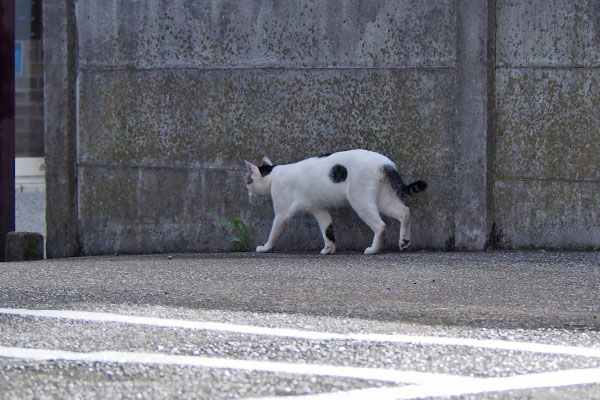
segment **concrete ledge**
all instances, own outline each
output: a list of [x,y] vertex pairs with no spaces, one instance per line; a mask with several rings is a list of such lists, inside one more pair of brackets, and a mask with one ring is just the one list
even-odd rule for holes
[[26,261],[39,260],[44,258],[43,243],[43,237],[40,233],[24,232],[9,232],[6,237],[5,259],[7,262],[16,261]]

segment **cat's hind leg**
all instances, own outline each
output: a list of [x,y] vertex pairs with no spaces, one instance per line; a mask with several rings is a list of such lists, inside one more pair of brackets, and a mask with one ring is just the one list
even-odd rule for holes
[[410,209],[402,204],[400,208],[400,212],[399,217],[401,224],[399,239],[399,247],[401,251],[407,250],[410,244],[411,230],[410,225]]
[[335,252],[335,239],[332,222],[332,218],[328,210],[324,209],[314,209],[316,210],[311,210],[311,214],[316,218],[319,225],[324,242],[324,247],[321,251],[321,255],[332,254]]
[[351,206],[362,220],[370,227],[374,234],[374,237],[371,246],[365,249],[364,254],[374,254],[380,251],[383,243],[386,225],[384,221],[382,220],[374,198],[368,200],[364,193],[356,197],[349,196],[349,201]]
[[404,205],[402,201],[398,199],[392,191],[388,190],[380,193],[378,204],[380,211],[385,215],[396,219],[400,222],[399,247],[401,251],[407,250],[410,244],[410,209]]

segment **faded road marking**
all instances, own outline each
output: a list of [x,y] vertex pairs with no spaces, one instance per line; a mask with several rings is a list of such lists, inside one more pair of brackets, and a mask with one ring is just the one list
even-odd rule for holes
[[39,310],[0,308],[0,314],[33,317],[75,320],[81,321],[118,323],[159,327],[223,332],[261,336],[282,337],[309,340],[343,340],[363,342],[374,342],[425,345],[433,345],[467,347],[493,350],[512,351],[585,357],[600,358],[600,348],[543,344],[530,342],[523,342],[487,339],[478,339],[394,334],[348,333],[339,333],[283,328],[274,328],[213,322],[148,317],[108,313],[61,310]]
[[325,376],[408,384],[430,384],[434,382],[447,383],[466,383],[472,379],[448,374],[428,373],[387,369],[338,366],[331,365],[264,361],[256,361],[224,358],[175,355],[156,353],[106,351],[92,352],[87,353],[58,350],[37,349],[0,346],[0,357],[38,361],[68,361],[118,363],[134,363],[156,365],[165,365],[224,369],[228,369],[313,376]]
[[[288,362],[258,361],[225,358],[173,355],[158,353],[103,351],[86,353],[57,350],[8,347],[0,347],[0,357],[27,360],[132,363],[240,370],[258,372],[337,377],[385,382],[403,386],[361,389],[302,396],[295,396],[299,399],[313,400],[360,399],[366,398],[389,399],[417,399],[427,397],[443,397],[503,391],[562,387],[575,385],[600,384],[600,368],[578,369],[528,374],[499,378],[478,378],[438,373],[405,371],[382,368],[369,368]],[[600,358],[600,348],[595,348],[497,340],[387,334],[372,334],[338,333],[297,329],[275,328],[247,325],[137,316],[107,313],[60,310],[36,310],[0,308],[0,314],[24,317],[46,318],[103,323],[114,323],[195,330],[225,332],[239,334],[290,338],[319,341],[338,340],[352,341],[466,347],[484,349]]]
[[[259,372],[294,374],[309,376],[324,376],[387,382],[409,385],[401,387],[372,388],[304,396],[295,396],[296,399],[315,400],[348,400],[369,398],[386,399],[416,399],[426,397],[441,396],[445,397],[490,392],[546,388],[588,384],[600,384],[600,368],[570,370],[513,376],[504,378],[477,378],[435,373],[427,373],[376,368],[345,367],[328,365],[245,360],[222,358],[171,355],[150,353],[107,351],[83,353],[70,351],[6,347],[0,346],[0,357],[38,361],[65,361],[119,363],[138,363],[148,365],[164,365],[194,367],[241,370]],[[281,397],[273,397],[270,399],[281,399]]]
[[[360,400],[370,398],[374,398],[378,400],[400,400],[419,399],[433,397],[442,397],[461,396],[484,393],[551,388],[590,384],[600,384],[600,367],[590,369],[580,369],[541,373],[520,375],[502,378],[472,378],[454,382],[445,382],[432,380],[429,384],[420,384],[398,387],[371,388],[329,393],[322,393],[313,395],[295,396],[293,400]],[[285,397],[264,397],[260,400],[283,400]]]

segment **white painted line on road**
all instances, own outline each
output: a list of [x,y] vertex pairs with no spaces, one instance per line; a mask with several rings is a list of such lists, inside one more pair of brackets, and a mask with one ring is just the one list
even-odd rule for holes
[[439,383],[468,384],[473,378],[437,373],[427,373],[387,369],[352,367],[317,364],[296,363],[265,361],[257,361],[210,357],[171,355],[156,353],[105,351],[84,353],[59,350],[36,349],[0,346],[0,357],[38,361],[69,361],[115,363],[131,363],[227,369],[304,375],[311,376],[327,376],[396,383],[428,385],[434,382]]
[[[373,368],[350,367],[329,365],[247,360],[148,353],[105,351],[86,353],[40,349],[0,347],[0,357],[29,360],[46,361],[62,360],[67,361],[133,363],[160,365],[184,366],[317,376],[328,376],[396,383],[408,386],[361,389],[296,397],[307,400],[349,400],[369,398],[385,399],[414,399],[438,396],[448,397],[489,392],[547,388],[591,384],[600,384],[600,368],[569,370],[530,374],[501,378],[475,378],[436,373],[429,373]],[[280,328],[275,328],[212,322],[147,317],[107,313],[60,310],[36,310],[0,308],[0,314],[27,317],[48,318],[103,323],[118,323],[158,327],[235,333],[240,334],[291,338],[307,340],[337,340],[468,347],[495,350],[504,350],[600,358],[600,348],[594,348],[496,340],[389,334],[349,334]]]
[[[325,376],[396,383],[410,386],[360,389],[348,391],[302,396],[295,396],[300,400],[348,400],[369,398],[386,399],[414,399],[437,396],[455,396],[481,393],[569,386],[588,384],[600,384],[600,368],[570,370],[531,374],[500,378],[475,378],[444,374],[369,368],[264,361],[173,355],[153,353],[106,351],[85,353],[57,350],[5,347],[0,346],[0,357],[37,361],[65,361],[115,363],[136,363],[148,365],[163,365],[240,370],[273,373],[296,374],[306,376]],[[281,399],[281,397],[273,397],[270,399]]]
[[[358,400],[370,398],[381,400],[400,400],[419,399],[433,397],[441,397],[462,396],[482,393],[553,388],[590,384],[600,384],[600,367],[590,369],[579,369],[521,375],[501,378],[472,378],[468,381],[458,382],[431,382],[431,384],[420,384],[401,387],[390,387],[359,389],[348,391],[299,396],[295,396],[294,400]],[[281,400],[285,397],[267,397],[260,400]]]
[[[406,384],[411,386],[360,389],[348,391],[302,396],[295,396],[300,400],[349,400],[369,398],[376,398],[380,400],[405,399],[414,399],[438,396],[457,396],[471,394],[568,386],[588,384],[600,384],[600,368],[571,370],[513,376],[504,378],[473,378],[442,374],[371,368],[343,367],[327,365],[241,360],[146,353],[107,351],[84,353],[57,350],[5,347],[0,347],[0,357],[37,361],[66,361],[116,363],[137,363],[149,365],[165,365],[240,370],[274,373],[296,374],[308,376],[328,376]],[[272,397],[271,399],[283,399],[280,397]]]
[[406,344],[452,346],[477,348],[501,351],[513,351],[574,356],[600,358],[600,348],[543,344],[537,343],[487,339],[454,338],[448,337],[403,335],[399,334],[338,333],[282,328],[274,328],[224,323],[136,316],[111,313],[90,312],[63,310],[39,310],[0,308],[0,314],[33,317],[75,320],[80,321],[118,323],[159,327],[224,332],[251,335],[293,338],[308,340],[343,340],[363,342],[377,342]]

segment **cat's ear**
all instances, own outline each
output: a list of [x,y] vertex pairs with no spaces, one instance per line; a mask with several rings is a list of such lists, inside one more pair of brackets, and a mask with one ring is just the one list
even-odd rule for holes
[[255,173],[253,172],[259,173],[259,170],[257,166],[245,160],[244,161],[245,165],[249,173]]
[[266,156],[264,156],[262,160],[262,165],[274,166],[273,165],[273,164],[270,159]]

